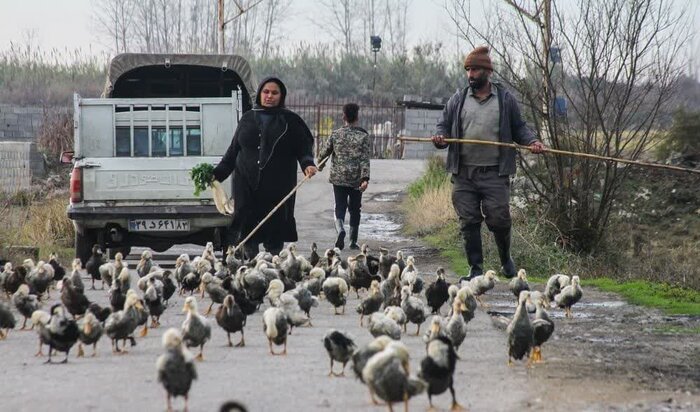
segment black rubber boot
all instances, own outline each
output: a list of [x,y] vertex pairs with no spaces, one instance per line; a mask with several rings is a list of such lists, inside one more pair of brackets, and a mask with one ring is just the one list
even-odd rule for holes
[[357,243],[359,228],[359,226],[350,226],[350,231],[349,235],[350,239],[350,244],[349,248],[353,250],[359,250],[360,248]]
[[243,247],[246,262],[247,261],[249,261],[255,258],[259,252],[259,244],[257,243],[246,243]]
[[466,278],[469,280],[475,277],[483,274],[483,255],[481,233],[481,224],[475,224],[471,225],[467,225],[461,228],[464,244],[465,252],[470,269],[469,276]]
[[346,234],[344,227],[344,220],[342,219],[336,219],[335,222],[335,226],[337,233],[337,238],[334,246],[342,250],[344,249],[344,241]]
[[492,230],[498,250],[500,261],[502,266],[501,269],[501,273],[507,278],[513,278],[516,274],[517,271],[513,260],[510,254],[511,238],[511,228],[503,228],[501,229]]
[[266,251],[270,253],[274,256],[278,256],[281,252],[284,246],[284,242],[275,242],[271,243],[263,243],[263,245]]

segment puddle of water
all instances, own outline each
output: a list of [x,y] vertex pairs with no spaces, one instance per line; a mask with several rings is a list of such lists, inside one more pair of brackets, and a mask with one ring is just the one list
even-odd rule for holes
[[613,308],[618,308],[627,305],[627,303],[623,301],[604,301],[602,302],[580,302],[575,305],[574,308],[579,307],[592,307]]
[[365,238],[374,240],[394,242],[411,240],[408,238],[403,236],[400,231],[401,225],[390,220],[386,215],[382,214],[362,213],[361,229],[362,235]]
[[399,196],[399,192],[391,192],[389,193],[380,193],[372,197],[373,202],[374,201],[381,202],[393,202],[397,201]]
[[581,337],[575,339],[580,340],[584,340],[588,341],[592,343],[613,344],[618,344],[623,343],[627,341],[627,339],[621,338],[598,337]]
[[[592,313],[576,311],[574,306],[573,315],[573,320],[580,319],[592,319],[596,317]],[[555,319],[566,319],[564,310],[549,309],[548,312],[549,317]]]

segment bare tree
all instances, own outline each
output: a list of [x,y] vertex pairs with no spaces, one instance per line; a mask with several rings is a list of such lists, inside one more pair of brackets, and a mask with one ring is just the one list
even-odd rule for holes
[[289,12],[292,0],[267,0],[260,6],[264,12],[263,31],[260,48],[261,52],[260,54],[263,58],[268,56],[277,39],[283,37],[278,34],[275,34],[282,25],[284,16]]
[[406,37],[407,23],[407,18],[408,12],[411,2],[410,0],[385,0],[385,24],[388,35],[388,44],[391,55],[395,57],[405,56],[407,52],[407,41]]
[[98,23],[99,29],[113,41],[115,54],[129,51],[134,13],[134,4],[133,0],[95,0],[94,16]]
[[[641,156],[657,136],[660,115],[671,98],[684,67],[682,47],[691,27],[683,12],[674,12],[669,2],[660,0],[578,0],[576,6],[565,8],[549,0],[517,2],[505,0],[502,7],[489,12],[485,24],[473,20],[467,0],[453,0],[447,10],[467,41],[473,45],[488,44],[496,61],[496,74],[519,94],[538,136],[554,148],[635,159]],[[561,233],[560,242],[580,251],[593,251],[602,239],[614,205],[614,199],[629,170],[616,164],[556,156],[543,156],[536,162],[521,161],[523,169],[533,188],[548,207],[548,213]],[[551,36],[551,44],[560,46],[562,58],[543,49],[547,36]],[[564,102],[568,105],[568,117],[556,112],[554,104]],[[549,11],[543,6],[553,4]]]
[[334,40],[342,45],[342,52],[346,55],[351,55],[355,53],[356,49],[356,43],[355,38],[358,22],[361,15],[360,3],[352,0],[323,0],[319,2],[325,11],[327,17],[321,21],[324,23],[319,23],[314,18],[313,22],[323,30],[327,32]]

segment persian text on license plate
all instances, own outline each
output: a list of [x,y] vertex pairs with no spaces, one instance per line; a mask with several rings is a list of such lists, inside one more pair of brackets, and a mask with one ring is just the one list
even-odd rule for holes
[[129,231],[189,231],[190,227],[190,222],[186,219],[138,219],[136,220],[129,220]]

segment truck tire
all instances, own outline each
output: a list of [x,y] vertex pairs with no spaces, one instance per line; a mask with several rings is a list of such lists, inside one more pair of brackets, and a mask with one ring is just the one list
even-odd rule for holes
[[80,258],[84,268],[86,263],[90,257],[92,253],[92,249],[93,245],[97,242],[96,232],[85,228],[82,235],[76,231],[75,236],[75,252],[76,258]]

